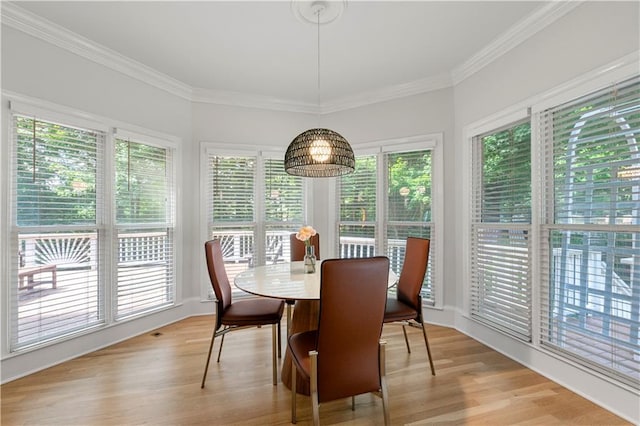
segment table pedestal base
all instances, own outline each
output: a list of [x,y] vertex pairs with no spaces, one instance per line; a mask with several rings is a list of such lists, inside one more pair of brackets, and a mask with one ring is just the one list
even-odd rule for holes
[[[296,301],[291,323],[291,329],[287,333],[288,335],[310,330],[314,330],[318,328],[319,312],[319,300],[299,300]],[[291,390],[291,380],[292,358],[287,346],[281,372],[282,383]],[[305,395],[310,395],[310,383],[302,378],[300,374],[297,374],[296,392]]]

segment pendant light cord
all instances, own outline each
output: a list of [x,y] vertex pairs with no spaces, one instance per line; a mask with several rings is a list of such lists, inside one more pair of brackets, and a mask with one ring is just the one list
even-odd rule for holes
[[321,94],[320,75],[320,15],[322,10],[318,9],[316,13],[317,15],[317,93],[318,115],[318,127],[320,127],[321,103],[321,97],[320,92]]

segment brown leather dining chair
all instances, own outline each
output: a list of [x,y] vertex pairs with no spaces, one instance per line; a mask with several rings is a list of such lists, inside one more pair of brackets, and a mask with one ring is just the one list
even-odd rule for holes
[[388,299],[386,305],[384,323],[402,322],[404,337],[408,352],[411,353],[405,325],[410,325],[422,329],[432,375],[436,375],[423,318],[421,290],[427,267],[429,257],[430,239],[407,237],[404,261],[397,287],[397,297]]
[[319,425],[319,403],[352,396],[352,410],[355,406],[355,396],[367,392],[381,393],[385,423],[390,425],[385,370],[385,343],[380,340],[383,322],[389,271],[389,259],[381,256],[368,258],[334,259],[325,260],[321,266],[320,308],[318,329],[294,334],[288,338],[288,347],[292,356],[291,421],[296,424],[296,375],[301,374],[302,378],[309,381],[314,425]]
[[219,240],[210,240],[205,243],[205,250],[207,266],[211,283],[216,297],[216,306],[215,327],[213,332],[201,385],[202,389],[204,387],[215,337],[222,336],[218,354],[217,362],[219,362],[225,335],[229,332],[243,328],[257,326],[272,325],[272,351],[273,373],[273,384],[277,385],[277,359],[276,352],[280,356],[280,346],[277,342],[280,338],[280,322],[283,314],[284,304],[283,300],[264,298],[258,298],[233,302],[231,288],[225,268],[221,246]]

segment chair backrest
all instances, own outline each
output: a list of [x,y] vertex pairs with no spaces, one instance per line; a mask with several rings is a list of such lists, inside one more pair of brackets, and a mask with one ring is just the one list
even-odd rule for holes
[[[290,261],[300,261],[304,260],[305,250],[305,246],[304,242],[297,239],[296,237],[296,233],[292,233],[290,236],[290,248],[291,250]],[[315,255],[317,260],[320,260],[320,245],[319,240],[320,238],[317,232],[316,235],[311,238],[311,243],[314,247]]]
[[420,302],[420,293],[427,268],[428,260],[429,256],[430,240],[428,239],[413,237],[407,237],[404,261],[397,287],[397,296],[398,300],[416,309],[421,309]]
[[220,327],[222,314],[232,302],[232,292],[231,288],[224,264],[222,249],[219,240],[216,239],[205,242],[205,252],[209,276],[217,301],[217,312],[216,319],[217,325],[216,329]]
[[383,323],[387,291],[389,268],[389,260],[386,256],[366,258],[336,259],[325,260],[321,266],[321,279],[320,306],[317,347],[318,353],[318,397],[321,402],[380,390],[379,351],[379,344]]

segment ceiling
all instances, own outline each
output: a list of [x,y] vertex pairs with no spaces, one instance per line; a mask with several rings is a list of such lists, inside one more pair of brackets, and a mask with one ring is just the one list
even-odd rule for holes
[[148,67],[202,95],[229,94],[259,97],[292,104],[314,106],[336,104],[349,99],[373,100],[400,94],[450,86],[458,74],[481,55],[509,43],[515,32],[533,24],[532,17],[548,6],[548,2],[504,1],[365,1],[350,0],[339,19],[320,27],[320,92],[318,88],[317,25],[303,22],[291,11],[296,5],[290,1],[158,1],[41,1],[21,1],[12,3],[46,20],[46,24],[54,23],[95,43],[106,52],[123,56],[144,68]]

